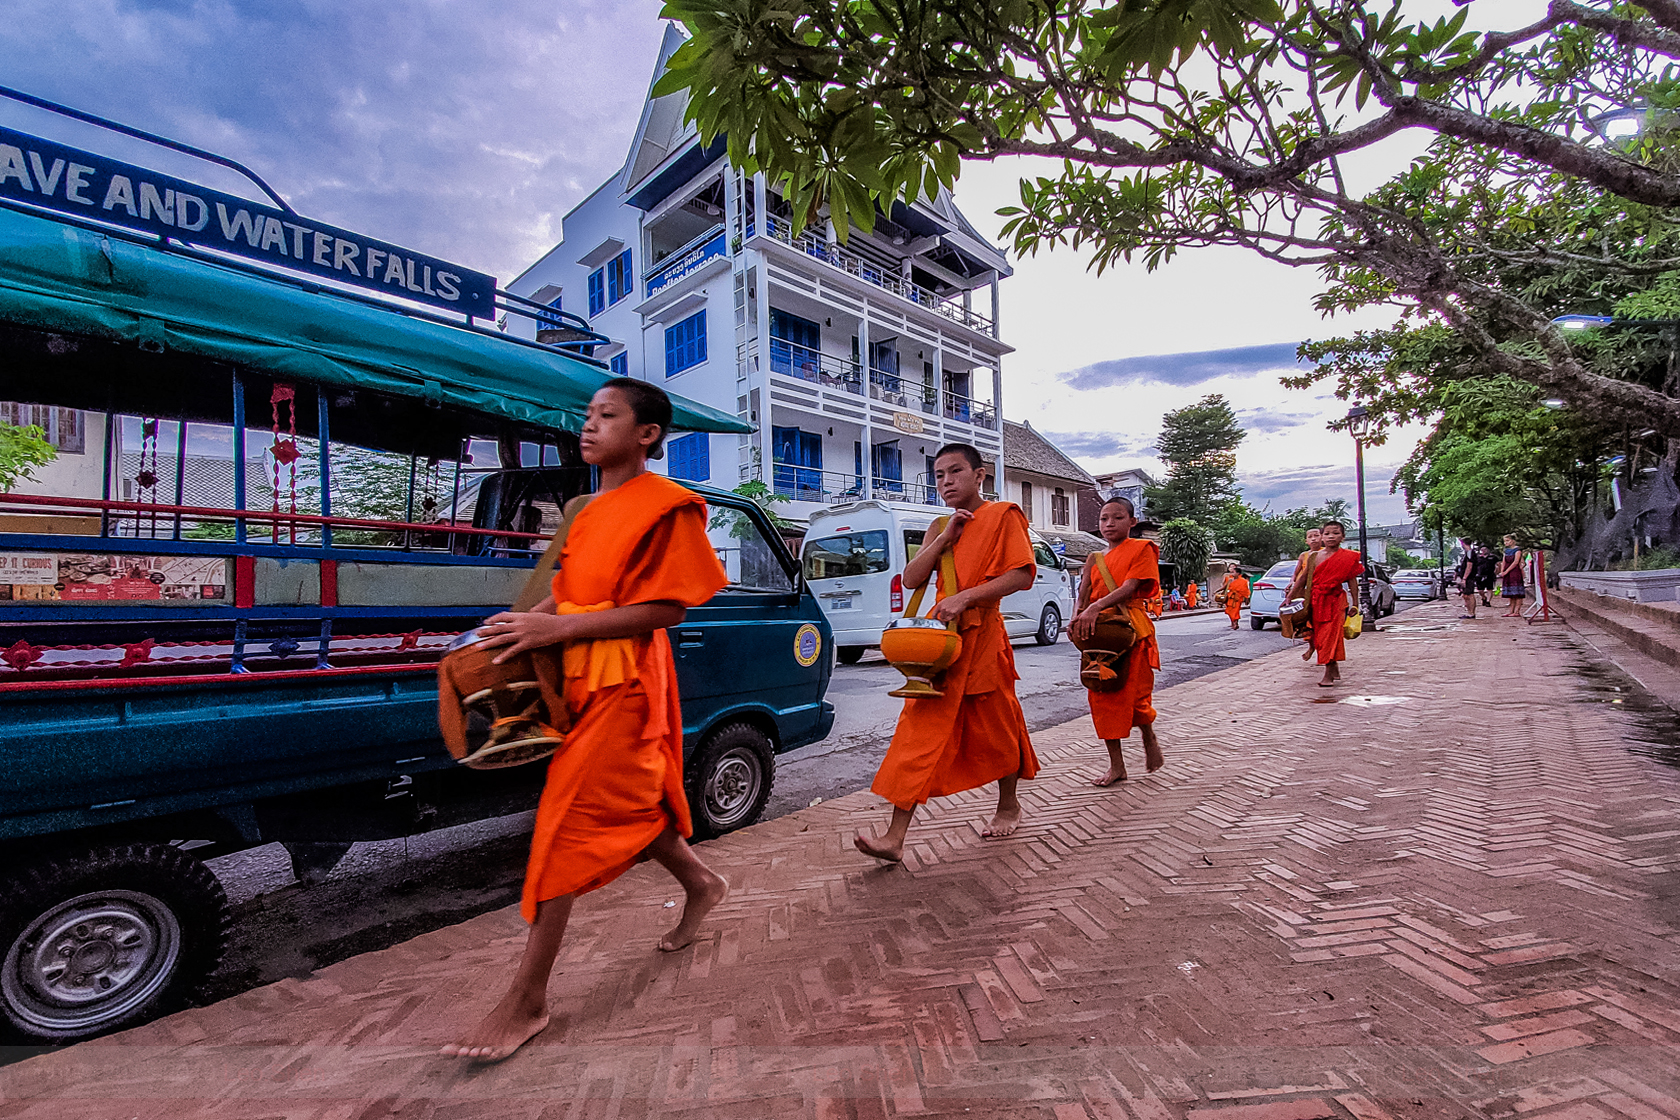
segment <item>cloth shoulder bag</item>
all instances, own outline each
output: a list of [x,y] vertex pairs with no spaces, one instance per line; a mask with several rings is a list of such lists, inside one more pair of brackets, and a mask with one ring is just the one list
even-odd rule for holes
[[[1089,690],[1099,692],[1117,691],[1124,683],[1123,666],[1138,638],[1128,611],[1112,606],[1099,612],[1094,632],[1088,640],[1073,642],[1081,651],[1080,682]],[[1096,570],[1110,594],[1119,588],[1102,553],[1095,553],[1094,558]]]

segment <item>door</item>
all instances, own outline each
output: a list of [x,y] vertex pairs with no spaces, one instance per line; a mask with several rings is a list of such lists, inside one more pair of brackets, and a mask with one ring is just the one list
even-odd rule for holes
[[827,635],[815,641],[807,628],[820,629],[821,616],[801,590],[794,562],[761,513],[747,502],[732,503],[708,493],[709,514],[708,535],[730,582],[706,604],[690,609],[682,623],[667,630],[676,660],[685,731],[690,736],[734,710],[754,710],[775,713],[779,727],[788,738],[796,738],[818,723],[828,662]]
[[770,313],[770,350],[772,371],[814,381],[818,381],[820,360],[820,326],[814,322],[778,309],[772,309]]
[[777,427],[773,428],[773,485],[776,493],[796,500],[823,501],[822,443],[820,434],[805,432],[796,427]]
[[904,493],[902,469],[902,459],[899,447],[894,443],[873,446],[872,463],[876,490],[888,497],[901,497]]

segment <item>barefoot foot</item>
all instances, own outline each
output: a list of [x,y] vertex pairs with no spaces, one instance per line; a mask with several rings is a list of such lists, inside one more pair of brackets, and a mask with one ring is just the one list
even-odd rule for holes
[[658,948],[663,952],[675,952],[692,944],[696,937],[700,923],[706,915],[727,893],[729,884],[722,876],[711,874],[709,880],[700,886],[688,891],[683,914],[678,924],[658,942]]
[[506,1060],[549,1025],[549,1018],[545,1006],[537,1009],[504,999],[465,1040],[444,1046],[439,1052],[444,1056],[463,1058],[482,1064],[492,1064]]
[[1093,780],[1092,785],[1098,788],[1104,788],[1126,780],[1127,774],[1124,768],[1116,768],[1111,766],[1103,775]]
[[897,863],[902,861],[902,844],[896,846],[874,836],[859,832],[854,836],[854,846],[864,854],[889,863]]
[[1018,805],[1012,809],[999,808],[991,822],[981,833],[983,837],[996,839],[1012,835],[1018,828],[1021,818],[1021,811]]
[[1153,773],[1164,766],[1165,760],[1157,738],[1150,727],[1143,728],[1143,742],[1145,753],[1146,773]]

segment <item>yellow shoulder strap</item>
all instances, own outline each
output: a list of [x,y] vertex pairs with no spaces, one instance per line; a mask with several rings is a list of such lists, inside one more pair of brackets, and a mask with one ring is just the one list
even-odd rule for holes
[[[957,584],[953,549],[945,549],[940,558],[940,575],[948,595],[960,590]],[[904,617],[916,617],[924,594],[928,586],[934,581],[930,577],[929,581],[914,590],[904,613]],[[944,530],[950,518],[942,517],[933,522],[926,531],[925,540],[936,539]]]
[[1119,586],[1112,575],[1103,553],[1094,553],[1097,569],[1107,586],[1110,593],[1117,591]]
[[511,608],[512,612],[528,612],[550,593],[551,579],[575,518],[590,501],[594,495],[581,495],[570,500],[564,508],[560,525]]

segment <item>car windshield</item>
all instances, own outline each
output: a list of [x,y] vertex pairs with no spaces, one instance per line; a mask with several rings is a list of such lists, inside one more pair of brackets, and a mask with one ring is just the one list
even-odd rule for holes
[[1296,566],[1296,561],[1291,560],[1278,563],[1268,570],[1262,578],[1269,579],[1283,578],[1291,576]]
[[886,571],[888,567],[888,533],[882,529],[827,536],[806,542],[803,557],[804,571],[807,581],[862,575]]

